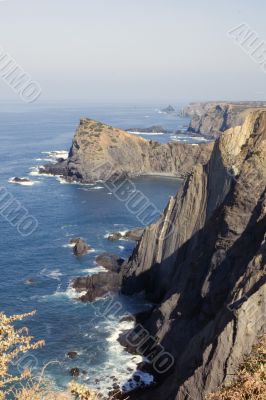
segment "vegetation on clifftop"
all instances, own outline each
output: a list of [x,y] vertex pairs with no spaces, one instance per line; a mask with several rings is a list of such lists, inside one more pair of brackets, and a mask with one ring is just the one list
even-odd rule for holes
[[219,392],[212,394],[207,397],[207,400],[266,400],[266,334],[253,349],[251,354],[245,357],[244,361],[240,366],[234,380],[230,386],[222,388]]

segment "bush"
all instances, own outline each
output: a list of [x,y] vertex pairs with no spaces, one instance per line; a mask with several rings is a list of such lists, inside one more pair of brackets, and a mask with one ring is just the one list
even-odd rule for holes
[[9,400],[13,399],[20,400],[70,400],[74,398],[81,400],[97,400],[97,395],[84,386],[71,383],[69,392],[57,392],[53,391],[53,384],[44,378],[45,366],[40,376],[33,376],[31,369],[26,369],[21,372],[19,371],[15,374],[11,372],[12,367],[19,365],[20,358],[29,351],[37,349],[45,345],[43,340],[33,342],[33,337],[28,335],[28,329],[24,327],[17,330],[13,325],[15,322],[23,320],[28,317],[33,316],[35,312],[7,317],[4,313],[0,313],[0,400]]

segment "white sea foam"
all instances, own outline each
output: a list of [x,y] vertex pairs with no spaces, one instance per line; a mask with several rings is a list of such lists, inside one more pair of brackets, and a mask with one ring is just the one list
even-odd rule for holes
[[[126,234],[129,230],[130,229],[128,229],[121,231],[117,231],[117,234],[118,232],[121,236],[122,237],[118,240],[125,240],[124,238]],[[104,235],[105,236],[103,237],[109,239],[107,238],[115,232],[108,232]],[[120,226],[120,224],[113,224],[116,226]]]
[[57,151],[44,151],[40,153],[43,154],[47,154],[49,158],[49,160],[50,162],[52,158],[53,159],[55,160],[59,158],[66,159],[68,158],[68,152],[64,150],[61,150]]
[[48,177],[52,177],[56,176],[51,174],[45,173],[40,173],[40,169],[45,167],[42,165],[38,166],[35,166],[30,168],[31,172],[30,171],[29,175],[34,176],[39,176],[43,177],[44,176]]
[[124,231],[119,231],[119,233],[123,236],[121,237],[125,236],[125,234],[129,231],[127,230],[122,230]]
[[96,187],[92,187],[88,190],[97,190],[104,189],[104,187],[102,186],[94,186]]
[[69,244],[65,244],[61,247],[68,248],[73,248],[75,245],[75,243],[67,243]]
[[31,299],[37,299],[42,302],[44,302],[56,299],[65,299],[78,300],[81,296],[86,294],[86,291],[78,292],[71,286],[71,284],[68,286],[66,290],[61,290],[61,284],[59,284],[57,288],[54,292],[54,293],[41,296],[32,296]]
[[[113,382],[110,376],[110,367],[112,370],[112,374],[117,378],[116,382],[124,392],[128,392],[140,386],[142,382],[146,385],[152,384],[154,380],[153,376],[147,373],[137,370],[137,365],[143,361],[143,357],[139,355],[135,355],[133,356],[122,347],[117,340],[120,334],[125,331],[133,328],[134,322],[124,321],[119,323],[115,317],[113,318],[108,318],[99,325],[99,329],[104,329],[110,334],[107,338],[108,346],[106,353],[106,362],[100,366],[98,373],[102,378],[100,386],[102,394],[107,395],[109,390],[108,387],[112,387]],[[134,376],[139,376],[138,382],[134,380]],[[129,382],[129,377],[132,380]]]
[[63,275],[59,269],[58,269],[51,271],[50,271],[45,268],[40,271],[40,275],[44,276],[60,281],[60,277],[63,276]]
[[89,268],[85,269],[82,269],[81,272],[91,275],[101,272],[107,272],[109,271],[105,268],[101,266],[96,266],[94,267]]
[[69,181],[61,175],[57,175],[59,176],[56,176],[56,178],[60,183],[61,184],[79,184],[79,182],[77,181]]
[[128,381],[123,384],[123,391],[127,393],[141,386],[142,381],[146,386],[150,386],[154,381],[154,377],[150,374],[142,371],[137,370],[135,374],[135,376],[141,377],[139,382],[135,381],[134,382],[134,377],[132,383],[128,382]]
[[58,291],[57,294],[58,295],[64,296],[69,298],[72,299],[77,299],[86,294],[87,292],[85,291],[77,292],[70,284],[66,290],[67,291],[62,292]]
[[178,135],[171,135],[170,138],[174,141],[176,141],[188,143],[192,141],[197,142],[208,142],[208,139],[205,138],[201,136],[196,137],[196,136]]

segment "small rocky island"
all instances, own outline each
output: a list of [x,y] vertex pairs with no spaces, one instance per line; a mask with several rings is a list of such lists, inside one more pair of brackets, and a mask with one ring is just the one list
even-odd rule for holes
[[161,111],[162,113],[171,114],[176,112],[176,111],[173,106],[169,105],[168,107],[162,109]]

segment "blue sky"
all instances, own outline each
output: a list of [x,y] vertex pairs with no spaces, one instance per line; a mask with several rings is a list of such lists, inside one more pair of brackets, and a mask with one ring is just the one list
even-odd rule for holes
[[[254,99],[266,99],[266,73],[238,46],[227,35],[228,30],[244,22],[257,32],[260,38],[266,41],[266,4],[261,0],[185,1],[171,0],[10,0],[0,1],[0,46],[14,58],[42,87],[42,99],[75,101],[82,100],[94,102],[158,102],[227,99],[237,100]],[[15,99],[16,95],[6,85],[0,78],[0,99]]]

